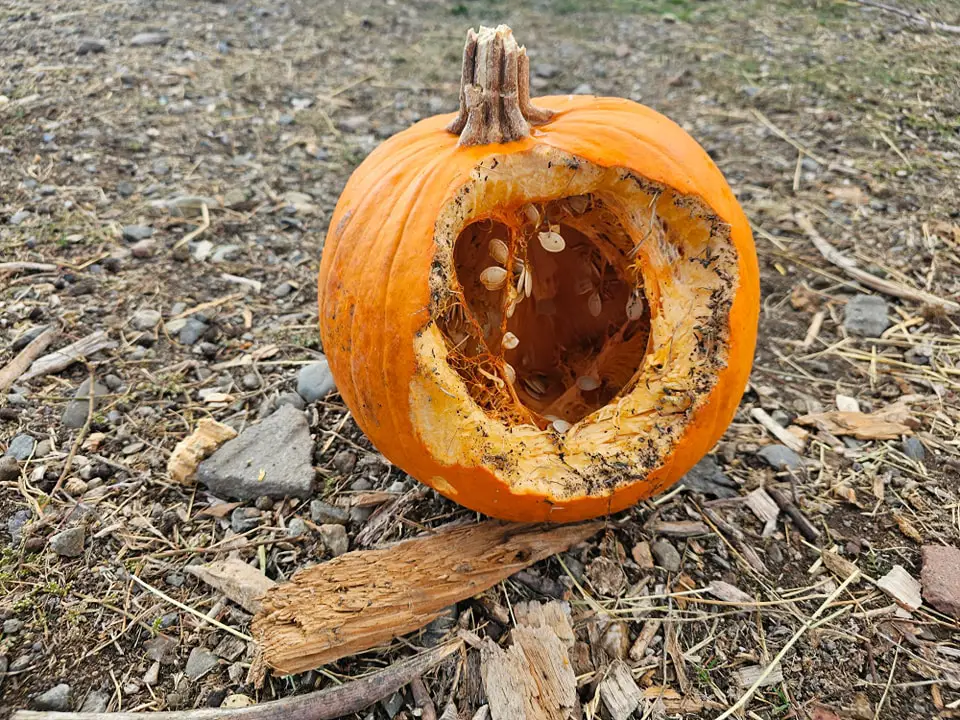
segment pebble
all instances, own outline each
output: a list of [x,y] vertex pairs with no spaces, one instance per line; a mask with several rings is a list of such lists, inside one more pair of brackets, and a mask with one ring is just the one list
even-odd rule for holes
[[326,358],[322,356],[319,360],[303,367],[298,373],[297,392],[308,403],[320,400],[336,389],[335,383]]
[[17,212],[9,218],[8,223],[15,226],[21,225],[24,222],[31,217],[31,213],[25,210],[22,210]]
[[15,673],[19,673],[29,668],[34,663],[34,656],[29,653],[16,657],[9,667],[9,671],[11,674]]
[[79,43],[76,51],[78,55],[95,54],[105,52],[106,46],[104,42],[98,39],[92,38],[82,38]]
[[260,523],[261,517],[260,511],[254,508],[236,508],[231,515],[231,527],[233,531],[239,534],[249,531],[258,527]]
[[923,598],[930,605],[944,613],[960,619],[960,560],[960,549],[949,546],[926,545],[921,548],[921,558],[922,562],[921,579]]
[[349,550],[349,543],[346,531],[343,525],[337,524],[324,524],[319,526],[319,531],[325,546],[329,551],[333,557],[341,556]]
[[20,472],[18,461],[13,456],[4,456],[0,458],[0,482],[8,482],[18,480]]
[[756,453],[759,457],[776,470],[785,470],[783,469],[795,470],[801,468],[802,464],[802,459],[795,451],[783,445],[778,444],[766,445]]
[[71,687],[67,684],[61,683],[35,697],[33,703],[37,709],[42,710],[65,712],[70,711],[71,701]]
[[114,374],[109,374],[104,377],[104,383],[111,392],[116,392],[122,389],[124,384],[123,379]]
[[308,534],[308,527],[303,519],[295,517],[290,520],[286,529],[286,533],[288,537],[294,537]]
[[336,453],[332,459],[332,463],[335,469],[342,475],[348,475],[355,469],[357,462],[357,458],[355,452],[348,450],[341,450]]
[[144,259],[152,257],[156,248],[156,244],[154,240],[150,239],[144,239],[137,242],[129,248],[132,256],[139,259]]
[[120,196],[125,198],[133,195],[136,191],[136,186],[132,183],[128,181],[120,181],[116,187],[116,191]]
[[130,40],[129,44],[133,47],[159,46],[166,45],[170,39],[170,35],[165,32],[143,32],[137,34]]
[[346,525],[349,520],[349,515],[347,511],[342,508],[332,505],[322,500],[311,500],[310,509],[311,520],[318,525],[328,525],[333,524]]
[[270,497],[266,496],[261,496],[256,499],[255,506],[258,510],[264,511],[268,511],[272,509],[274,505],[274,501]]
[[849,334],[864,337],[879,337],[892,324],[888,314],[889,310],[887,302],[882,298],[877,296],[860,294],[853,297],[846,304],[843,323],[844,327]]
[[650,550],[658,566],[663,568],[670,572],[678,572],[681,566],[681,555],[672,544],[664,540],[658,540],[651,544]]
[[105,693],[96,690],[90,692],[85,699],[80,709],[80,713],[102,713],[106,711],[110,697]]
[[304,410],[306,406],[303,398],[297,392],[286,392],[277,397],[274,406],[277,409],[283,406],[290,406],[300,411]]
[[170,572],[165,575],[164,580],[166,584],[172,587],[178,588],[183,586],[186,579],[183,574],[175,572]]
[[254,373],[248,373],[243,376],[241,380],[241,386],[246,390],[252,391],[258,389],[261,385],[261,381],[258,375]]
[[49,455],[52,449],[52,444],[49,439],[45,439],[37,443],[34,453],[34,459],[40,459]]
[[24,624],[21,620],[15,618],[11,618],[4,621],[3,626],[3,633],[6,635],[10,635],[17,634],[22,629]]
[[21,350],[25,347],[49,327],[48,325],[40,325],[38,326],[34,326],[23,332],[15,338],[12,344],[11,348],[15,353]]
[[287,281],[284,281],[272,290],[272,295],[276,298],[282,298],[291,294],[295,288],[293,284]]
[[737,483],[727,477],[720,467],[714,455],[707,455],[694,466],[681,480],[681,484],[685,486],[692,491],[718,498],[728,498],[737,497],[739,493]]
[[[197,473],[198,480],[209,488],[214,495],[223,498],[228,497],[243,500],[254,500],[264,494],[272,498],[295,497],[308,498],[313,492],[315,473],[312,464],[313,444],[305,414],[289,406],[281,406],[277,411],[261,422],[247,428],[236,437],[226,443],[199,466]],[[283,452],[277,452],[277,448],[283,448]]]
[[926,453],[925,448],[921,441],[917,437],[909,436],[902,441],[902,450],[906,456],[915,461],[922,461],[925,457]]
[[191,317],[186,319],[185,323],[178,333],[178,341],[182,344],[190,346],[195,344],[204,334],[208,328],[207,324],[195,318]]
[[76,526],[65,530],[50,537],[49,542],[49,547],[57,554],[62,557],[74,558],[79,556],[83,553],[84,539],[85,534],[82,526]]
[[[74,395],[74,399],[68,403],[61,418],[63,425],[70,428],[80,428],[85,425],[89,411],[90,379],[86,378],[81,384]],[[94,403],[95,407],[101,406],[105,396],[109,394],[108,388],[100,383],[94,382]]]
[[175,651],[177,647],[177,641],[163,634],[159,634],[144,643],[143,648],[146,655],[149,659],[166,664],[171,664],[176,662],[176,658]]
[[386,698],[381,699],[380,703],[381,707],[389,719],[392,720],[397,716],[404,704],[404,699],[402,694],[398,692],[394,692],[393,694]]
[[127,225],[122,228],[121,232],[123,239],[131,242],[135,242],[147,239],[152,237],[154,233],[154,229],[152,227],[140,225]]
[[32,513],[28,510],[23,509],[15,512],[7,519],[7,530],[14,545],[18,545],[22,538],[22,531],[32,517]]
[[32,455],[36,442],[33,437],[25,433],[21,433],[14,437],[10,442],[7,448],[5,455],[13,458],[19,461],[23,461],[27,459]]
[[219,665],[219,660],[212,652],[204,648],[196,647],[191,650],[184,671],[185,675],[190,679],[196,681]]

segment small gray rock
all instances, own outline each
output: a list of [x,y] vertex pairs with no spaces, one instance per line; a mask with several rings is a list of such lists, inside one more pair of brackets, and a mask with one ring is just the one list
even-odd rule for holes
[[882,298],[877,296],[860,294],[853,297],[847,302],[844,314],[844,327],[849,334],[865,337],[879,337],[892,324],[888,315],[888,303]]
[[259,510],[264,511],[268,511],[272,509],[274,505],[273,499],[267,496],[261,496],[256,499],[255,503],[255,507]]
[[[87,377],[76,391],[74,399],[69,402],[61,418],[62,423],[68,428],[82,428],[86,422],[89,408],[90,386],[90,381]],[[97,381],[94,385],[94,402],[95,408],[103,405],[103,398],[110,393],[108,388]]]
[[54,535],[49,540],[49,547],[56,553],[62,557],[74,558],[79,556],[83,553],[84,539],[85,534],[82,526],[74,526]]
[[286,392],[277,397],[273,406],[278,409],[282,406],[290,406],[300,411],[304,410],[306,406],[303,398],[297,392]]
[[730,498],[739,496],[737,484],[725,475],[713,455],[707,455],[701,460],[679,481],[690,490],[706,495],[710,495],[719,498]]
[[123,387],[124,383],[121,377],[114,374],[109,374],[104,377],[104,383],[111,392],[117,392]]
[[136,187],[131,181],[121,181],[117,184],[116,191],[122,197],[131,197],[136,191]]
[[6,635],[11,635],[16,634],[23,628],[24,622],[16,618],[10,618],[3,622],[3,633]]
[[17,352],[25,347],[49,327],[48,325],[41,325],[37,326],[34,326],[23,332],[16,337],[12,344],[12,351]]
[[295,516],[289,522],[286,529],[286,533],[288,537],[295,537],[308,534],[308,528],[304,520]]
[[123,227],[121,231],[123,239],[131,242],[135,242],[150,238],[154,235],[154,230],[152,227],[140,225],[128,225]]
[[61,683],[35,697],[33,702],[35,707],[40,710],[66,712],[70,710],[71,704],[71,689],[69,684]]
[[165,575],[164,580],[166,584],[172,587],[178,588],[184,585],[186,578],[182,573],[174,572],[170,572]]
[[237,534],[247,532],[259,526],[261,517],[260,511],[254,508],[236,508],[231,515],[231,527]]
[[159,323],[162,317],[159,311],[152,309],[143,309],[136,312],[131,319],[131,325],[137,330],[145,331],[154,329]]
[[346,525],[349,520],[349,515],[347,511],[318,499],[311,501],[310,507],[311,520],[318,525],[333,524]]
[[258,389],[262,384],[258,375],[254,373],[248,373],[243,376],[240,383],[243,388],[250,391]]
[[18,461],[12,456],[7,455],[0,458],[0,482],[16,481],[19,477],[20,471]]
[[272,295],[277,298],[282,298],[291,294],[295,289],[292,283],[284,281],[272,290]]
[[22,538],[22,532],[24,527],[28,524],[32,517],[32,513],[28,510],[23,509],[17,511],[10,516],[7,521],[7,530],[11,537],[12,543],[15,545],[19,544]]
[[795,451],[783,445],[777,444],[764,446],[757,454],[759,457],[776,470],[782,470],[787,469],[794,470],[799,469],[802,465],[802,459]]
[[664,540],[659,540],[651,544],[650,549],[657,565],[665,569],[670,572],[678,572],[681,566],[681,558],[680,554],[672,544]]
[[130,45],[134,47],[159,46],[166,45],[170,39],[170,34],[162,32],[144,32],[136,34],[130,41]]
[[99,691],[91,691],[85,699],[80,709],[81,713],[101,713],[106,711],[110,699],[107,694]]
[[263,494],[278,499],[286,496],[305,498],[312,495],[315,475],[312,465],[313,443],[304,413],[286,404],[260,423],[247,428],[237,437],[227,442],[199,466],[197,476],[200,482],[207,486],[214,495],[245,500],[254,500]]
[[150,667],[144,675],[142,680],[145,685],[150,686],[156,685],[159,680],[160,663],[155,661]]
[[157,636],[146,641],[143,646],[145,654],[149,659],[166,664],[173,664],[176,660],[175,651],[177,647],[177,641],[163,634],[158,634]]
[[313,402],[323,399],[336,388],[335,383],[326,358],[322,357],[321,359],[303,367],[298,374],[297,391],[306,402]]
[[910,436],[902,441],[902,450],[906,456],[915,461],[922,461],[925,457],[926,452],[923,444],[917,437]]
[[355,452],[348,450],[341,450],[336,453],[332,460],[333,467],[342,475],[348,475],[355,469],[357,462],[357,458]]
[[204,648],[198,647],[194,647],[191,651],[186,663],[184,673],[190,679],[195,681],[202,677],[219,665],[219,659],[210,651]]
[[152,257],[155,252],[156,244],[154,240],[149,238],[138,241],[129,248],[132,256],[139,259],[144,259]]
[[11,225],[16,226],[20,225],[24,222],[31,217],[31,213],[25,210],[22,210],[17,212],[9,218],[8,223]]
[[335,558],[347,552],[349,548],[349,543],[345,527],[339,524],[325,524],[319,526],[319,531],[325,546]]
[[195,318],[191,317],[186,319],[185,323],[178,333],[178,340],[181,344],[190,346],[195,344],[204,334],[208,328],[207,324]]
[[23,461],[29,458],[33,453],[36,442],[33,437],[25,433],[21,433],[16,436],[10,441],[5,454],[19,461]]
[[398,692],[395,692],[388,697],[381,700],[380,703],[381,707],[388,717],[391,720],[399,713],[404,704],[404,699],[402,694]]
[[35,658],[32,654],[26,653],[17,657],[10,663],[9,670],[11,674],[15,673],[19,673],[24,671],[31,667],[35,660]]
[[82,38],[80,41],[76,51],[78,55],[95,54],[105,52],[106,46],[104,42],[98,39],[92,38]]

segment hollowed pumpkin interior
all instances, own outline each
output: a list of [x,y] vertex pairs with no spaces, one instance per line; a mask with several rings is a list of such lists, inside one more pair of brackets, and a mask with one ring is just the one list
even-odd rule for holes
[[[471,220],[458,235],[454,248],[454,264],[463,299],[442,318],[443,330],[451,342],[452,357],[474,399],[494,412],[510,404],[514,419],[526,410],[534,424],[562,431],[616,398],[636,374],[646,353],[650,330],[649,305],[635,261],[636,243],[619,219],[615,199],[598,192],[555,198],[541,198],[499,209],[491,216]],[[662,221],[652,220],[650,233],[663,234]]]

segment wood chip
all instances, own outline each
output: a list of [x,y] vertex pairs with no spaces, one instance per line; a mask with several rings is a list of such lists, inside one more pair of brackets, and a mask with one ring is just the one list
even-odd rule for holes
[[860,571],[856,564],[844,558],[835,552],[825,549],[822,553],[823,564],[843,580]]
[[888,573],[877,581],[876,585],[902,607],[911,612],[916,611],[922,604],[920,583],[914,578],[901,565],[894,565]]
[[250,613],[258,613],[261,609],[261,598],[277,584],[257,569],[238,559],[231,558],[220,561],[215,561],[205,565],[195,566],[187,566],[186,570],[207,584],[222,592],[227,598],[235,602]]
[[68,367],[75,362],[99,351],[116,347],[117,343],[110,340],[106,331],[99,330],[61,349],[35,360],[25,374],[21,375],[21,381],[25,382],[49,374],[55,373]]
[[659,686],[652,686],[645,689],[643,693],[645,699],[652,702],[659,702],[662,706],[663,714],[672,715],[681,715],[685,716],[700,713],[704,708],[706,704],[695,694],[682,695],[672,688]]
[[513,607],[517,625],[534,628],[541,627],[549,628],[569,648],[576,640],[571,621],[571,610],[568,602],[552,601],[543,603],[534,601],[516,603]]
[[778,518],[780,513],[779,507],[763,487],[754,490],[746,496],[746,504],[750,509],[764,524],[764,528],[762,532],[762,537],[768,537],[775,532]]
[[646,650],[656,635],[663,622],[659,619],[648,619],[644,624],[637,638],[629,650],[628,655],[631,660],[638,663],[643,659]]
[[626,720],[634,713],[643,697],[643,693],[637,685],[633,678],[629,668],[623,661],[615,661],[609,668],[605,676],[599,685],[599,692],[603,703],[614,720]]
[[778,440],[784,445],[798,453],[802,453],[804,448],[805,443],[798,437],[776,422],[766,411],[761,408],[753,408],[750,415],[756,420]]
[[645,529],[654,534],[676,537],[681,537],[686,538],[701,535],[708,535],[712,533],[710,527],[701,521],[654,521],[647,524]]
[[299,572],[290,581],[271,590],[263,600],[264,608],[252,623],[253,635],[261,640],[266,664],[285,674],[299,673],[369,649],[426,625],[454,603],[477,594],[526,567],[582,541],[604,527],[602,522],[557,526],[488,522],[437,531],[432,535],[382,549],[351,552]]
[[884,410],[873,413],[835,411],[805,415],[797,418],[796,422],[801,425],[812,426],[837,436],[850,436],[863,440],[873,440],[896,439],[903,435],[912,435],[916,421],[908,411],[899,405],[891,412]]
[[902,513],[893,513],[893,517],[901,533],[907,537],[922,545],[924,543],[924,539],[922,535],[910,521]]
[[201,418],[192,433],[177,444],[168,460],[167,469],[170,478],[176,482],[183,484],[189,481],[195,473],[200,462],[206,458],[225,442],[237,436],[237,432],[231,427],[218,422],[210,418]]
[[[739,685],[744,688],[750,688],[761,676],[766,669],[766,666],[756,665],[750,665],[738,669],[734,671],[734,676]],[[782,667],[778,663],[761,682],[757,687],[764,687],[778,684],[783,681]]]
[[649,542],[645,541],[641,541],[634,546],[631,552],[631,556],[640,568],[647,569],[652,569],[655,565],[652,555]]
[[711,595],[719,599],[727,602],[736,603],[752,604],[754,600],[750,595],[731,584],[723,581],[714,580],[706,590]]

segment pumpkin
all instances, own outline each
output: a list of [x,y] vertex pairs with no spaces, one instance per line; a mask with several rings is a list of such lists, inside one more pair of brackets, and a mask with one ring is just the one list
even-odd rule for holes
[[529,60],[508,27],[468,32],[463,62],[459,113],[426,118],[384,142],[352,174],[337,204],[323,248],[318,287],[322,344],[341,395],[360,428],[389,460],[441,494],[473,510],[514,521],[572,521],[615,512],[659,492],[678,480],[713,447],[732,419],[747,382],[754,352],[759,308],[758,267],[749,224],[722,175],[705,151],[679,126],[653,110],[625,99],[584,96],[529,97]]

